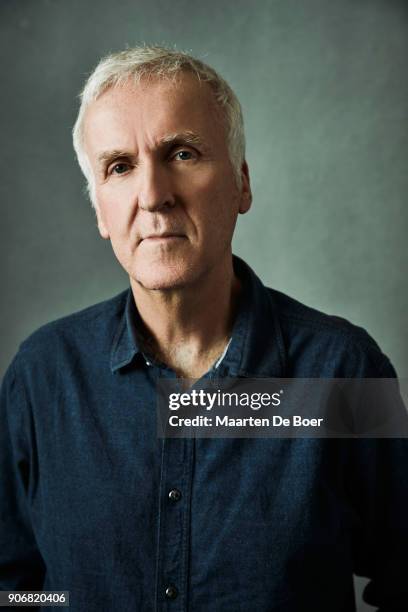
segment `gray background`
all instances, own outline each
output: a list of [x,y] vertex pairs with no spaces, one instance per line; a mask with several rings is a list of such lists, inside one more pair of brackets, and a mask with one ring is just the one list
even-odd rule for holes
[[255,199],[251,212],[239,220],[233,250],[247,260],[265,282],[318,309],[348,318],[367,329],[390,357],[402,377],[408,375],[407,316],[407,200],[408,2],[393,0],[324,0],[190,1],[0,0],[1,106],[1,255],[2,275],[0,372],[4,371],[20,341],[41,324],[109,297],[125,288],[128,282],[105,242],[100,239],[71,146],[70,132],[77,110],[76,93],[102,54],[141,42],[170,44],[192,52],[211,64],[227,78],[242,101],[247,128],[247,153]]

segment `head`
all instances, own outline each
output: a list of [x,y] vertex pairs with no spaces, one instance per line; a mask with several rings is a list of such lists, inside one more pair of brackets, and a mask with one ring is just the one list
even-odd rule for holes
[[89,78],[82,92],[80,110],[73,130],[74,146],[80,166],[87,180],[89,194],[97,216],[99,230],[102,237],[110,239],[116,256],[134,281],[153,289],[182,285],[210,265],[215,265],[217,256],[228,255],[237,215],[248,210],[251,202],[248,171],[244,155],[245,147],[242,114],[239,102],[228,84],[210,67],[189,55],[160,47],[143,46],[111,55],[101,61]]

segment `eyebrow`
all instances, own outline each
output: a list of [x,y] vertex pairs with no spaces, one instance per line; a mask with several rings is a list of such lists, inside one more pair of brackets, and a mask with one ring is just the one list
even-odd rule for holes
[[[182,144],[199,146],[205,149],[208,148],[203,139],[192,131],[187,131],[183,132],[178,132],[164,136],[158,143],[158,148],[171,145],[184,145]],[[114,149],[112,150],[104,151],[99,154],[97,158],[99,168],[103,168],[107,166],[115,160],[122,158],[131,159],[134,163],[136,160],[136,156],[132,153],[128,151],[120,149]]]
[[122,158],[133,159],[134,155],[127,151],[118,149],[114,149],[109,151],[105,151],[98,155],[97,159],[99,167],[103,167],[108,166],[112,162],[117,159]]
[[193,132],[188,130],[188,131],[171,134],[166,136],[159,141],[163,144],[171,144],[175,143],[186,144],[199,145],[204,146],[205,144],[202,138]]

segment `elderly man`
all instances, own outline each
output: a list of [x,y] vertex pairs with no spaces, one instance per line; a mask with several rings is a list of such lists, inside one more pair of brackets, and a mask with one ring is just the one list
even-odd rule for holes
[[245,439],[162,439],[157,437],[155,403],[157,378],[263,377],[314,378],[395,377],[391,363],[365,331],[341,319],[322,314],[264,285],[244,262],[232,255],[231,241],[238,214],[247,212],[252,202],[240,105],[230,87],[213,69],[188,55],[157,47],[141,47],[114,54],[101,61],[86,83],[74,132],[74,146],[87,181],[101,236],[110,240],[117,259],[129,275],[130,288],[114,298],[41,328],[22,344],[3,381],[1,406],[0,585],[3,590],[70,590],[70,610],[233,612],[352,612],[355,608],[353,572],[370,578],[365,599],[385,612],[408,610],[406,517],[408,513],[405,440]]

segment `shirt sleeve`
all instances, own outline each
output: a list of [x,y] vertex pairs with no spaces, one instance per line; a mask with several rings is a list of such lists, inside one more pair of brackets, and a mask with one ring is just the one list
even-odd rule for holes
[[[365,439],[351,440],[350,468],[349,475],[355,511],[355,527],[353,535],[354,570],[357,575],[368,577],[370,581],[365,588],[363,595],[364,601],[373,606],[380,612],[402,612],[408,609],[408,438]],[[386,358],[378,372],[378,378],[395,378],[397,373]],[[399,393],[395,401],[403,403]]]
[[45,567],[37,546],[30,518],[29,495],[32,466],[33,449],[30,450],[27,405],[13,363],[6,373],[0,391],[0,590],[41,590],[44,581]]

